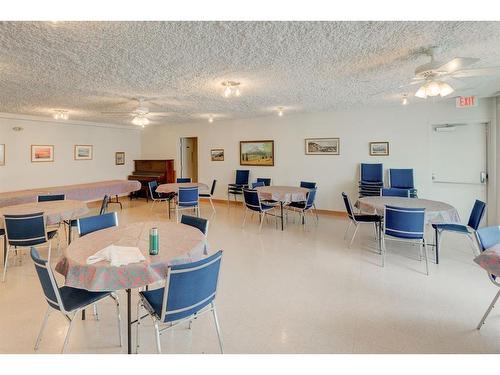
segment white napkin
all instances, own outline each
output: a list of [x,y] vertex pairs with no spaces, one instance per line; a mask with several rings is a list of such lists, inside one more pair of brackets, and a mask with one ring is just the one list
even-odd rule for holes
[[99,251],[93,255],[88,257],[86,263],[89,264],[97,263],[97,262],[105,260],[110,262],[111,266],[117,267],[128,264],[133,263],[137,263],[145,260],[145,258],[138,247],[127,247],[121,246],[111,245]]

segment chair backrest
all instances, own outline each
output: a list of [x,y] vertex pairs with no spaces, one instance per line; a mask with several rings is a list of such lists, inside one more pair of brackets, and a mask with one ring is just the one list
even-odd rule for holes
[[176,181],[176,183],[190,183],[192,182],[191,178],[177,178]]
[[271,178],[257,178],[256,181],[259,182],[263,182],[264,184],[264,186],[270,186],[271,184]]
[[310,209],[313,205],[314,203],[317,190],[315,187],[314,189],[312,189],[308,192],[307,197],[305,208],[306,210]]
[[254,211],[261,211],[261,205],[259,196],[257,191],[252,189],[243,189],[244,200],[246,207]]
[[213,195],[215,191],[217,181],[215,178],[212,183],[212,185],[210,191],[210,195]]
[[355,221],[354,213],[351,202],[349,198],[345,192],[342,192],[342,196],[344,203],[348,216],[350,219]]
[[382,196],[402,197],[410,197],[410,191],[409,189],[395,188],[382,188],[380,194]]
[[187,207],[194,206],[198,205],[199,198],[198,191],[198,187],[180,187],[178,191],[178,205]]
[[236,170],[236,173],[235,184],[240,185],[248,185],[250,171],[248,170]]
[[51,194],[47,195],[38,195],[37,200],[37,202],[43,202],[52,201],[65,200],[65,194]]
[[261,181],[256,181],[258,182],[253,182],[251,185],[252,189],[256,189],[254,188],[259,187],[265,186],[265,183]]
[[64,311],[64,307],[59,293],[59,289],[56,281],[53,274],[47,261],[41,258],[37,250],[32,246],[30,253],[32,259],[46,300],[49,305],[55,309]]
[[148,186],[149,194],[152,199],[156,199],[158,196],[157,192],[156,194],[156,190],[158,186],[157,180],[156,182],[155,180],[153,181],[148,182]]
[[180,223],[185,224],[194,227],[198,229],[205,235],[207,235],[208,229],[208,225],[209,223],[207,219],[201,218],[196,217],[188,215],[183,215],[182,214]]
[[470,215],[468,223],[468,226],[474,229],[475,230],[477,230],[484,215],[486,206],[486,203],[479,200],[476,200]]
[[6,214],[4,215],[5,229],[5,233],[8,243],[13,246],[35,246],[47,242],[46,227],[44,213],[41,212],[36,213],[19,215],[12,215]]
[[476,237],[481,251],[483,251],[499,243],[500,243],[500,226],[492,226],[480,228],[476,230]]
[[111,212],[102,215],[98,215],[77,219],[77,223],[78,231],[80,236],[84,236],[90,233],[100,230],[116,226],[118,226],[118,218],[116,212]]
[[99,215],[103,215],[107,210],[110,197],[109,195],[105,195],[103,198],[101,205],[100,212],[99,210]]
[[379,163],[375,164],[360,163],[360,179],[361,181],[372,182],[383,182],[383,164]]
[[222,255],[223,251],[218,252],[200,261],[179,265],[170,266],[168,269],[162,304],[161,319],[166,322],[171,322],[188,317],[212,303],[216,296],[220,268]]
[[316,182],[312,182],[302,181],[300,183],[300,187],[310,189],[312,189],[316,188]]
[[424,235],[425,217],[425,208],[408,208],[385,205],[384,226],[384,233],[390,236],[405,239],[423,239]]
[[389,169],[390,181],[390,186],[396,188],[400,188],[407,189],[409,188],[414,189],[414,184],[413,169]]

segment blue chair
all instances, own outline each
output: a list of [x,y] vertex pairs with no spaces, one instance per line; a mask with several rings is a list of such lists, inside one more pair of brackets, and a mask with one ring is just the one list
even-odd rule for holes
[[111,298],[115,301],[117,314],[119,334],[119,343],[122,347],[121,321],[119,303],[118,297],[113,292],[94,292],[66,286],[58,287],[57,283],[47,260],[42,259],[36,249],[32,246],[30,255],[34,263],[35,267],[48,307],[39,333],[37,337],[34,349],[38,350],[49,316],[53,310],[60,311],[69,322],[69,326],[65,338],[61,353],[64,353],[68,343],[73,324],[78,313],[90,305],[98,302],[107,297]]
[[264,182],[260,181],[256,181],[258,182],[254,182],[251,184],[251,188],[254,189],[257,187],[261,187],[266,186]]
[[409,189],[395,188],[382,188],[379,195],[383,196],[400,197],[404,197],[409,198],[410,196],[410,191]]
[[47,195],[38,195],[37,198],[37,202],[45,202],[52,201],[65,200],[65,194],[51,194]]
[[3,243],[4,247],[3,252],[3,260],[5,264],[5,261],[7,253],[7,242],[5,234],[5,230],[4,229],[0,229],[0,236],[4,237],[3,238]]
[[414,178],[413,169],[389,169],[390,185],[393,188],[410,189],[410,197],[417,197],[417,191],[414,185]]
[[301,222],[305,227],[306,223],[306,219],[305,215],[309,212],[312,214],[312,209],[314,208],[314,204],[317,190],[318,189],[314,188],[308,192],[307,196],[307,200],[304,202],[292,202],[285,207],[288,209],[290,209],[295,212],[299,212],[301,218]]
[[263,182],[264,184],[264,186],[270,186],[271,184],[271,178],[258,178],[257,177],[256,182]]
[[78,231],[80,236],[84,236],[93,232],[104,229],[112,227],[118,226],[118,218],[116,212],[111,212],[101,215],[97,215],[78,219],[77,222]]
[[198,229],[205,235],[207,235],[209,222],[207,219],[186,215],[182,215],[180,223],[194,227]]
[[317,182],[313,182],[301,181],[300,183],[300,187],[308,189],[315,189],[317,184],[315,183]]
[[[105,195],[101,203],[101,206],[99,211],[99,215],[101,215],[105,214],[108,208],[108,205],[110,201],[110,197],[109,195]],[[72,227],[77,228],[78,226],[78,219],[73,219],[69,221],[68,244],[72,243],[71,242],[72,232]]]
[[180,187],[178,191],[178,198],[176,206],[176,221],[179,222],[179,211],[184,210],[194,210],[198,218],[199,216],[199,191],[198,187]]
[[229,207],[230,197],[231,193],[232,194],[236,203],[238,195],[243,195],[243,189],[248,188],[249,184],[249,176],[250,170],[236,170],[235,184],[228,184],[227,195],[227,201]]
[[[257,191],[252,189],[243,189],[245,208],[244,218],[243,220],[242,227],[244,227],[246,220],[247,214],[249,211],[253,214],[255,212],[259,213],[259,218],[260,222],[259,231],[261,231],[263,222],[265,218],[269,211],[273,210],[277,206],[275,205],[267,204],[261,201],[259,195]],[[271,215],[275,216],[276,219],[276,215]],[[277,226],[277,220],[276,223]]]
[[375,214],[355,214],[350,200],[346,193],[342,191],[342,197],[348,216],[349,220],[349,224],[345,231],[344,238],[345,241],[351,226],[354,224],[355,228],[354,232],[349,243],[349,248],[350,248],[354,240],[358,230],[359,224],[367,224],[374,225],[375,237],[378,238],[380,234],[381,228],[382,216]]
[[5,256],[4,267],[2,281],[5,281],[8,263],[9,252],[14,248],[16,251],[20,248],[29,248],[35,246],[48,246],[48,258],[50,261],[51,249],[51,240],[58,235],[57,229],[55,230],[47,231],[44,214],[43,212],[19,215],[4,215],[5,229],[5,234],[8,244]]
[[427,249],[424,236],[425,220],[425,208],[407,208],[385,205],[384,224],[384,235],[382,238],[382,265],[384,267],[386,250],[385,241],[391,240],[413,244],[418,244],[420,248],[419,256],[421,260],[421,255],[422,248],[424,253],[426,268],[426,274],[429,275],[429,269],[427,253]]
[[443,223],[431,224],[435,231],[436,260],[437,265],[439,262],[439,252],[441,244],[441,234],[446,231],[460,233],[466,236],[471,242],[475,254],[476,248],[474,240],[472,236],[478,228],[483,217],[485,213],[486,203],[476,199],[473,208],[469,217],[468,224],[466,225],[454,223]]
[[158,202],[169,202],[170,204],[170,200],[175,196],[175,193],[169,194],[158,193],[157,191],[158,185],[157,181],[151,181],[149,182],[148,183],[148,189],[149,195],[151,199],[153,202],[151,206],[151,211],[153,208],[155,203]]
[[176,183],[191,183],[192,181],[192,179],[190,178],[177,178],[176,181]]
[[[481,252],[486,250],[492,247],[500,242],[500,226],[494,226],[490,227],[486,227],[478,229],[475,232],[476,238]],[[500,296],[500,289],[499,289],[479,323],[477,327],[478,331],[484,323],[487,317],[495,305],[497,301]],[[495,275],[488,274],[490,280],[495,286],[500,287],[500,283]]]
[[[136,352],[139,352],[140,340],[141,312],[141,308],[146,310],[154,322],[157,352],[161,353],[160,333],[187,322],[190,328],[193,320],[208,312],[212,312],[219,342],[220,352],[223,353],[223,344],[216,309],[215,302],[222,255],[222,250],[202,260],[186,264],[169,266],[166,275],[165,287],[153,290],[139,292],[139,301],[137,309],[137,341]],[[160,325],[164,326],[160,331]]]
[[379,163],[375,164],[360,163],[360,168],[359,193],[359,197],[372,196],[380,196],[380,190],[383,186],[383,164]]
[[202,198],[208,198],[210,202],[212,209],[214,213],[216,212],[212,199],[215,191],[216,185],[217,180],[214,179],[209,193],[199,193],[199,197]]

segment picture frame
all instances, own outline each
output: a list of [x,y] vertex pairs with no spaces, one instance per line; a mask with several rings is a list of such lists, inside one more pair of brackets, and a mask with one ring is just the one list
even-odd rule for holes
[[75,145],[74,148],[74,160],[92,160],[93,158],[93,146],[91,145]]
[[240,141],[240,165],[245,166],[274,166],[274,140],[259,140],[255,141]]
[[124,165],[125,163],[125,152],[115,152],[115,165]]
[[31,145],[31,162],[35,163],[42,162],[54,162],[54,145]]
[[309,138],[305,140],[305,155],[340,155],[340,138]]
[[5,164],[5,144],[0,144],[0,166],[4,166]]
[[224,149],[211,149],[211,161],[224,161]]
[[389,142],[385,141],[383,142],[370,142],[369,145],[369,152],[370,156],[389,156]]

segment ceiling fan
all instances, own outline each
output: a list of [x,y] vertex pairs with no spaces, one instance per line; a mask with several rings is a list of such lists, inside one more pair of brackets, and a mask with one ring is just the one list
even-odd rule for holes
[[447,62],[437,61],[434,55],[439,51],[438,47],[431,47],[424,50],[423,53],[430,57],[431,62],[418,66],[415,70],[415,76],[410,84],[399,87],[401,88],[420,84],[421,86],[415,94],[416,97],[423,98],[438,96],[444,97],[456,91],[450,84],[454,84],[454,80],[462,86],[466,86],[465,82],[461,81],[462,78],[478,77],[483,76],[500,75],[500,67],[491,67],[471,69],[467,68],[481,60],[477,58],[457,57]]
[[107,115],[128,116],[133,116],[132,124],[144,127],[150,123],[149,116],[159,116],[163,117],[169,114],[165,112],[151,112],[148,107],[144,105],[145,98],[140,97],[138,98],[134,98],[134,100],[138,101],[138,106],[135,110],[131,111],[105,111],[100,113]]

